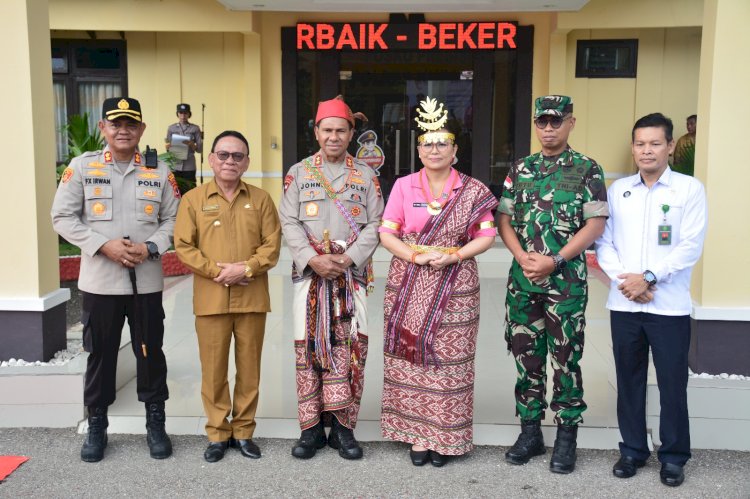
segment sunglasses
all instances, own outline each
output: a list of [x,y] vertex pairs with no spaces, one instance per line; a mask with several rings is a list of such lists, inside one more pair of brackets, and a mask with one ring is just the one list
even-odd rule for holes
[[538,129],[542,129],[546,128],[549,123],[553,129],[558,129],[562,126],[563,122],[569,118],[569,116],[562,117],[554,116],[544,116],[537,118],[533,121]]
[[218,151],[214,153],[220,161],[225,161],[231,156],[235,162],[241,162],[247,155],[241,152],[234,152],[232,153],[224,151]]

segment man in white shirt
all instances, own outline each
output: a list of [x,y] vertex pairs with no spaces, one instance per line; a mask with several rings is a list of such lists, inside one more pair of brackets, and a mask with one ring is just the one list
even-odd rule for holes
[[675,172],[669,168],[668,159],[674,148],[672,121],[658,112],[643,117],[635,123],[632,133],[632,154],[639,171],[635,175],[615,181],[608,191],[610,214],[604,233],[596,243],[599,264],[611,280],[607,307],[611,312],[610,319],[618,389],[617,413],[622,440],[620,444],[621,457],[613,468],[613,474],[620,478],[631,478],[650,456],[647,444],[645,408],[649,347],[653,356],[660,396],[660,446],[657,457],[662,464],[660,475],[663,484],[678,487],[684,480],[683,465],[691,458],[687,401],[688,355],[690,340],[690,314],[692,305],[689,288],[692,268],[701,256],[707,217],[705,193],[702,183],[692,177]]

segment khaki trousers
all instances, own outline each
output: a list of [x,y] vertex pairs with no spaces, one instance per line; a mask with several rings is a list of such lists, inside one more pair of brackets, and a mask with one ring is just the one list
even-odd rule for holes
[[[237,313],[202,316],[196,316],[195,323],[198,341],[202,375],[201,395],[207,420],[205,428],[209,441],[225,441],[232,437],[236,439],[251,439],[256,425],[255,418],[258,401],[261,355],[265,329],[266,313]],[[235,342],[235,363],[236,369],[234,393],[230,400],[228,377],[228,359],[232,337]],[[228,419],[231,413],[231,423]]]

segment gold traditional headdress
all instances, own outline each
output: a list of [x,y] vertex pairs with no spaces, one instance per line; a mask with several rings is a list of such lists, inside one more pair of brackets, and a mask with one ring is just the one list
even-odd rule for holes
[[448,112],[444,107],[443,103],[438,103],[435,98],[426,97],[425,100],[420,101],[421,110],[418,106],[416,110],[418,114],[415,120],[419,128],[426,132],[418,137],[418,143],[429,142],[444,142],[448,140],[455,141],[455,135],[449,132],[437,132],[444,127],[448,119]]

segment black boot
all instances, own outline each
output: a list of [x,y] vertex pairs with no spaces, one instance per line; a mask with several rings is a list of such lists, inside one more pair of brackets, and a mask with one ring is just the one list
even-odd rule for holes
[[81,449],[81,460],[85,462],[97,462],[103,460],[104,450],[107,445],[107,434],[106,429],[108,426],[107,407],[88,407],[88,433]]
[[172,455],[172,446],[171,441],[165,430],[165,406],[164,402],[155,402],[153,403],[146,403],[146,417],[147,441],[149,448],[151,457],[155,459],[164,459]]
[[505,458],[508,463],[516,465],[522,465],[527,463],[532,457],[544,454],[546,450],[543,439],[540,421],[521,421],[521,432],[516,442],[505,454]]
[[302,431],[301,436],[292,448],[292,456],[302,459],[307,459],[311,458],[316,454],[317,450],[325,447],[327,441],[322,421],[320,421],[314,426]]
[[552,455],[550,462],[550,470],[555,473],[567,474],[572,472],[575,468],[576,459],[577,435],[578,425],[559,425]]
[[328,439],[329,446],[338,450],[340,457],[347,459],[360,459],[363,455],[362,449],[353,435],[353,431],[339,422],[336,417],[332,417],[332,426],[330,435]]

